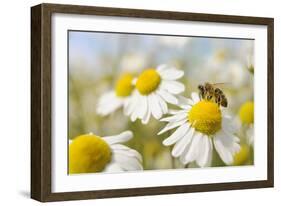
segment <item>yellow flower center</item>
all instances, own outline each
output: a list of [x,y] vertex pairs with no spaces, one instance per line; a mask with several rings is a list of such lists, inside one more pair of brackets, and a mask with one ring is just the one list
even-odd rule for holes
[[117,96],[124,97],[131,95],[132,92],[134,87],[133,86],[132,84],[133,76],[129,74],[125,74],[121,76],[118,80],[115,86],[115,92]]
[[102,171],[105,167],[111,160],[111,150],[108,144],[101,138],[97,136],[91,134],[82,135],[75,138],[69,146],[69,174],[86,173],[91,173],[98,172]]
[[221,129],[221,124],[222,118],[221,111],[219,107],[216,103],[210,101],[202,100],[193,106],[189,112],[188,117],[188,119],[194,129],[209,136],[214,134]]
[[249,101],[245,103],[240,107],[239,114],[240,119],[243,124],[250,124],[254,122],[254,103],[251,101]]
[[149,95],[149,94],[157,89],[161,81],[161,77],[160,76],[155,69],[147,69],[140,74],[136,83],[136,87],[139,92],[143,95]]
[[241,165],[245,164],[248,160],[250,154],[250,150],[248,146],[246,145],[242,145],[239,152],[234,155],[234,160],[233,165]]

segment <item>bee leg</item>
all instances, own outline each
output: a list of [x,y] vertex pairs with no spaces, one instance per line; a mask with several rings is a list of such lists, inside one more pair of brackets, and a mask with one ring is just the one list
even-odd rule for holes
[[220,107],[221,103],[222,100],[220,96],[218,96],[218,102],[217,102]]
[[201,91],[201,95],[202,99],[205,99],[205,94],[207,94],[203,91],[202,93]]
[[219,105],[220,103],[219,104],[220,99],[219,101],[219,96],[215,96],[215,103]]

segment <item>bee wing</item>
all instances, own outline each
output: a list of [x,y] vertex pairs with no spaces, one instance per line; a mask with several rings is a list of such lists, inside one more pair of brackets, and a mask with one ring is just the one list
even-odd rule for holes
[[232,83],[226,82],[222,82],[218,83],[214,83],[211,85],[215,86],[219,86],[230,85]]

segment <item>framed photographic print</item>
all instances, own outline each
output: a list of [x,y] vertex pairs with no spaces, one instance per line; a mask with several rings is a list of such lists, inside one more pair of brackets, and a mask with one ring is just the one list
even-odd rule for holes
[[241,189],[273,187],[274,172],[273,163],[273,124],[274,119],[273,112],[273,18],[251,17],[160,11],[49,4],[41,4],[31,8],[31,90],[32,94],[31,101],[31,197],[40,201],[56,201],[114,197]]

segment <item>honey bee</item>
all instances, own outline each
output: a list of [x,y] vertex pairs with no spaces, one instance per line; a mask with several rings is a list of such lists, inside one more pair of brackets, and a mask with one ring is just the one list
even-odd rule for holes
[[219,105],[225,107],[227,107],[228,103],[227,99],[223,92],[220,88],[216,87],[216,86],[220,84],[224,84],[225,83],[220,83],[212,84],[207,82],[203,85],[199,85],[198,88],[200,93],[199,94],[201,99],[205,99],[209,101],[213,100]]

